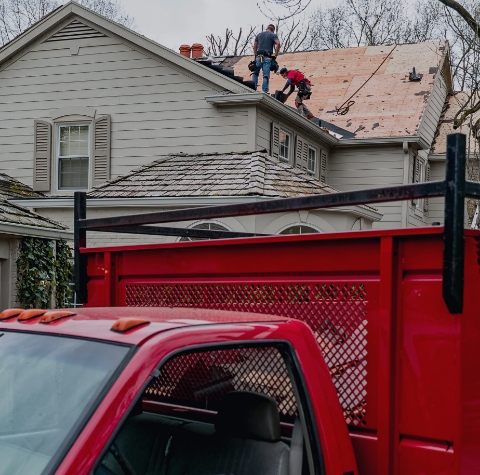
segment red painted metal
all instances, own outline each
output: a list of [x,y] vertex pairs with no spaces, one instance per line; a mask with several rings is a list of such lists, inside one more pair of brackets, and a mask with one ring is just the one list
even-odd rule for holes
[[[465,230],[465,305],[463,314],[451,315],[442,299],[443,228],[436,227],[382,231],[368,231],[333,234],[267,237],[81,250],[88,259],[88,305],[199,307],[206,309],[248,311],[300,319],[309,324],[330,370],[348,424],[360,475],[463,475],[477,473],[480,466],[480,324],[476,295],[480,286],[480,232]],[[339,427],[322,425],[320,429],[323,443],[338,437]],[[313,356],[301,362],[305,373],[315,372],[317,361]],[[114,262],[115,276],[109,271]]]

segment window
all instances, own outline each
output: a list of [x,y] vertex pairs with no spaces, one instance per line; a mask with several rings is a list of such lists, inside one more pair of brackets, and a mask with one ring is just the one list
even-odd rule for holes
[[89,182],[90,140],[90,126],[87,124],[73,124],[71,125],[62,125],[58,126],[58,188],[66,190],[83,189],[87,189]]
[[294,225],[286,228],[279,232],[279,234],[283,235],[296,234],[305,234],[314,233],[318,233],[320,232],[316,229],[310,226],[304,225]]
[[[231,230],[222,225],[212,222],[207,222],[205,223],[198,224],[196,225],[191,227],[191,229],[207,230],[222,231],[229,231]],[[202,238],[197,238],[183,237],[178,240],[181,241],[193,241],[202,240]]]
[[290,160],[290,147],[291,141],[290,134],[281,129],[280,128],[279,141],[279,157],[281,160],[288,161]]
[[7,475],[21,474],[38,475],[49,472],[60,462],[99,402],[99,395],[113,384],[113,376],[128,355],[129,347],[97,341],[38,334],[4,331],[0,340],[0,356],[2,363],[0,370],[0,450],[1,456],[0,473]]
[[[224,474],[235,473],[265,475],[283,473],[290,462],[294,464],[290,473],[312,475],[314,464],[320,466],[319,451],[310,431],[312,415],[307,406],[302,405],[303,388],[297,384],[299,373],[292,363],[293,357],[290,347],[280,344],[273,346],[269,343],[252,346],[228,346],[199,349],[178,354],[166,362],[141,396],[141,402],[123,424],[116,436],[114,450],[108,450],[97,467],[95,475],[124,473],[118,468],[128,464],[131,468],[128,473],[145,473],[148,466],[155,466],[158,473],[193,473]],[[304,438],[305,455],[290,461],[290,447],[294,427],[301,428],[299,435]]]
[[317,154],[317,152],[315,148],[309,147],[308,150],[308,156],[307,171],[311,174],[315,174],[316,170]]

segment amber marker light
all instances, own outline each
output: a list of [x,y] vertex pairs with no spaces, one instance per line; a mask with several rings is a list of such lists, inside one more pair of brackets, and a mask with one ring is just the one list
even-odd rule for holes
[[76,314],[74,312],[68,311],[57,310],[57,311],[53,310],[55,311],[47,311],[41,318],[39,322],[40,323],[44,324],[48,324],[62,319],[68,317],[73,316]]
[[126,332],[137,327],[150,324],[150,321],[144,319],[129,317],[125,317],[117,320],[111,327],[111,331],[122,333]]
[[24,310],[25,309],[13,308],[11,309],[7,309],[0,313],[0,321],[1,321],[16,317],[21,314]]
[[34,318],[40,317],[45,314],[48,311],[44,309],[28,309],[30,310],[25,310],[20,313],[18,317],[18,321],[27,321]]

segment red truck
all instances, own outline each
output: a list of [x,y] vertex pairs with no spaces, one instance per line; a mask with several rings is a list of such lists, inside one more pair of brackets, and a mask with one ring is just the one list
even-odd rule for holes
[[[449,136],[446,181],[315,197],[277,200],[267,203],[215,207],[103,219],[86,219],[84,194],[75,195],[76,289],[85,302],[84,308],[51,311],[11,309],[0,314],[0,474],[189,475],[299,474],[304,475],[457,475],[480,474],[480,323],[476,291],[480,288],[480,231],[463,230],[465,196],[480,197],[480,185],[465,180],[465,136]],[[228,239],[102,248],[86,248],[86,231],[100,231],[187,235],[191,230],[150,225],[203,217],[264,213],[282,209],[299,209],[444,195],[445,199],[445,227],[290,236],[238,237]],[[201,237],[218,238],[222,232],[201,231]]]

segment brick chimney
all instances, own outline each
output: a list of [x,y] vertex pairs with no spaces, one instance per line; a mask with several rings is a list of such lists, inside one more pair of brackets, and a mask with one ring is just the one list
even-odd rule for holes
[[201,58],[203,55],[203,51],[204,49],[202,44],[200,44],[196,43],[192,45],[192,58]]
[[179,49],[181,55],[185,56],[185,57],[189,58],[191,57],[191,53],[192,47],[189,45],[181,45]]

